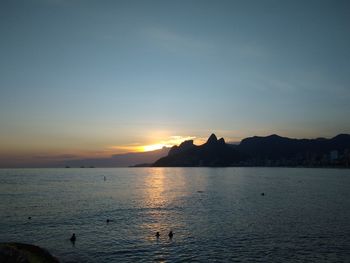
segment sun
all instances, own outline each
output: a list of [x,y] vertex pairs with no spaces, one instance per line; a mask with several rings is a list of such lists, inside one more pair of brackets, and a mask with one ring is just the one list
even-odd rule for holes
[[145,152],[157,150],[161,149],[164,147],[170,148],[171,147],[175,145],[180,145],[183,141],[188,140],[192,140],[197,138],[193,136],[171,136],[166,138],[165,138],[162,140],[157,140],[156,143],[147,145],[140,146],[138,147],[138,151]]
[[142,147],[142,151],[146,152],[148,151],[152,151],[161,149],[167,145],[161,144],[154,144],[152,145],[146,145]]

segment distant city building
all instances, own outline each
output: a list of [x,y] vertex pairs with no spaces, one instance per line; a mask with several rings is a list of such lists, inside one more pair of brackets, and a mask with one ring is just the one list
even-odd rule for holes
[[338,151],[336,150],[334,150],[330,152],[330,161],[334,161],[338,159]]

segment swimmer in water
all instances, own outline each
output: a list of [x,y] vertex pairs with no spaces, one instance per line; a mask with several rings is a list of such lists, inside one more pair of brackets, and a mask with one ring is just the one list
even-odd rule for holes
[[74,232],[72,236],[70,239],[71,242],[75,242],[76,240],[76,236]]

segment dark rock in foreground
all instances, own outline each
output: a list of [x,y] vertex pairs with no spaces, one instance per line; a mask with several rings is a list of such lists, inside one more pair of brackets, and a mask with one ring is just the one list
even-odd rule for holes
[[58,263],[60,262],[47,251],[37,246],[27,244],[17,243],[0,243],[0,262],[5,263]]

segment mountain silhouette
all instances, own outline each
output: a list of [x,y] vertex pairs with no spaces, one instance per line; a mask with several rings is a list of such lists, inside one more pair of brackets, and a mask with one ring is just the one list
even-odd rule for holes
[[206,143],[200,146],[194,145],[192,140],[183,142],[180,146],[173,146],[170,150],[168,156],[161,158],[152,165],[158,167],[167,166],[228,166],[233,164],[238,161],[242,161],[246,158],[245,154],[238,152],[235,148],[230,145],[225,143],[224,139],[222,138],[218,140],[215,134],[212,134],[209,138]]
[[244,139],[241,142],[237,147],[237,149],[251,157],[275,160],[283,158],[292,158],[293,156],[300,155],[311,154],[318,155],[327,154],[331,151],[335,150],[339,151],[343,151],[346,149],[350,149],[350,135],[345,134],[341,134],[329,139],[322,138],[312,139],[293,139],[279,136],[274,134],[266,137],[260,137],[256,136]]
[[350,160],[350,135],[346,134],[341,134],[329,139],[322,138],[312,139],[292,139],[274,134],[269,136],[263,137],[256,136],[243,139],[240,144],[236,145],[227,144],[223,138],[217,139],[216,135],[212,134],[204,144],[199,146],[193,144],[193,140],[185,141],[178,146],[173,146],[169,151],[168,155],[156,161],[152,166],[159,167],[188,167],[205,166],[209,167],[226,166],[349,166]]

